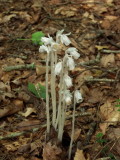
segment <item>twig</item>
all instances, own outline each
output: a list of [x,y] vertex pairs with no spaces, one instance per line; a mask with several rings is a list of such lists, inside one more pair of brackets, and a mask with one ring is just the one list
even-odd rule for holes
[[8,66],[3,68],[3,72],[4,71],[8,72],[14,70],[27,69],[35,69],[35,64],[33,63],[29,64],[20,65],[12,66]]
[[[33,132],[33,133],[39,130],[39,128],[33,128],[32,130],[20,132],[14,132],[10,134],[3,137],[4,136],[0,136],[0,140],[8,139],[13,138],[20,136],[29,132]],[[44,127],[46,127],[46,125],[41,126]]]
[[108,39],[107,38],[107,42],[118,48],[120,48],[120,45],[119,45]]
[[17,58],[26,59],[27,59],[27,56],[20,55],[10,54],[8,56]]
[[106,53],[120,53],[120,50],[110,50],[102,49],[101,52]]
[[101,79],[95,78],[88,78],[87,77],[86,82],[115,82],[119,80],[109,79],[105,78]]

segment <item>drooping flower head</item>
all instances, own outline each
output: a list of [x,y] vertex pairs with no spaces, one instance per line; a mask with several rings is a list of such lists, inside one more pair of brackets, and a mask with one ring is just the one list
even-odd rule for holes
[[48,37],[42,37],[41,40],[44,44],[45,45],[50,45],[54,42],[53,38],[48,35]]
[[64,96],[65,97],[63,97],[67,105],[70,105],[72,100],[72,93],[71,95],[70,90],[65,90],[64,94],[63,92]]
[[39,49],[39,52],[45,52],[50,53],[51,49],[52,48],[48,46],[48,47],[44,45],[41,45]]
[[72,81],[71,77],[66,74],[64,76],[64,81],[67,87],[70,88],[73,84],[72,85]]
[[58,62],[55,66],[55,75],[59,75],[62,70],[62,62]]
[[70,40],[67,36],[71,34],[72,33],[65,34],[61,34],[65,31],[63,30],[60,31],[59,30],[56,34],[56,42],[59,43],[65,44],[67,47],[71,42]]
[[80,56],[80,54],[79,54],[77,49],[75,47],[71,47],[69,48],[64,52],[67,54],[71,54],[69,55],[73,56],[74,59],[78,59]]
[[68,56],[67,59],[67,63],[66,61],[67,67],[70,69],[68,70],[73,70],[75,67],[75,63],[72,57]]
[[78,103],[83,101],[82,95],[79,90],[76,90],[74,93],[75,99],[77,104]]

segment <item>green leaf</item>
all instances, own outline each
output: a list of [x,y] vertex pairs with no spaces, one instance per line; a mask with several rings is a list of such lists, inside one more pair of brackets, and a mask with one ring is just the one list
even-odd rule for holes
[[36,89],[35,85],[29,82],[28,85],[28,90],[32,93],[38,98],[40,98],[40,97],[37,90]]
[[120,107],[120,104],[116,105],[114,106],[116,107]]
[[120,102],[120,99],[117,99],[116,102]]
[[102,138],[103,137],[103,133],[98,133],[96,136],[96,138]]
[[43,86],[40,84],[39,83],[40,93],[41,98],[46,99],[46,90],[45,86]]
[[28,90],[32,93],[38,98],[41,98],[46,99],[46,90],[45,86],[43,86],[40,84],[37,85],[37,87],[33,84],[32,83],[28,83]]
[[38,45],[42,45],[44,43],[41,42],[41,38],[45,36],[45,34],[41,31],[37,31],[39,32],[36,32],[32,34],[32,38],[31,39],[34,44]]

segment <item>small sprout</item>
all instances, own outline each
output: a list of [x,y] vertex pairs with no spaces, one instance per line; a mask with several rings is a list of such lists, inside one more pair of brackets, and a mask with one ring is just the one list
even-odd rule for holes
[[32,39],[33,44],[40,45],[44,44],[43,43],[41,40],[41,38],[45,36],[43,32],[42,31],[38,32],[40,31],[33,33],[32,36],[31,41]]

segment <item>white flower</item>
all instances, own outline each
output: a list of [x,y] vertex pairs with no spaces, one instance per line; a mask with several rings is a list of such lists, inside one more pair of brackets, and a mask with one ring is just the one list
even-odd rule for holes
[[71,47],[67,49],[65,53],[67,53],[68,55],[68,53],[74,57],[74,59],[78,59],[80,56],[80,54],[79,54],[77,49],[73,47]]
[[59,75],[62,69],[62,62],[58,62],[55,66],[55,75]]
[[64,76],[64,80],[67,87],[70,88],[72,85],[72,80],[66,73]]
[[45,52],[50,53],[51,49],[51,47],[48,47],[44,45],[41,45],[39,49],[39,52]]
[[72,57],[68,57],[67,60],[67,62],[66,62],[69,69],[69,70],[73,70],[75,67],[75,63]]
[[70,39],[66,36],[71,34],[72,33],[65,34],[61,34],[65,31],[63,30],[59,31],[58,31],[56,35],[56,42],[59,42],[57,43],[61,42],[61,43],[66,45],[67,46],[71,43]]
[[77,103],[82,102],[83,99],[81,94],[80,91],[76,90],[74,93],[75,99]]
[[48,37],[42,37],[41,40],[44,44],[44,45],[48,45],[54,42],[53,38],[48,35]]
[[70,105],[72,100],[71,101],[72,97],[72,94],[71,96],[70,90],[65,90],[64,95],[64,99],[67,105]]

